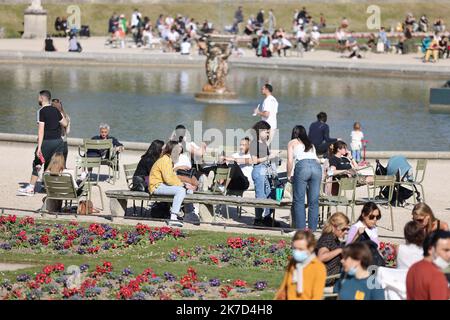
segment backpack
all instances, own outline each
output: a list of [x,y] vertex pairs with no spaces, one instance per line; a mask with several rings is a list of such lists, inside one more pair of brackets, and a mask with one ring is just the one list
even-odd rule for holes
[[85,215],[94,213],[98,213],[100,212],[98,209],[94,208],[93,204],[91,200],[83,200],[81,201],[80,202],[77,211],[77,213],[81,215]]

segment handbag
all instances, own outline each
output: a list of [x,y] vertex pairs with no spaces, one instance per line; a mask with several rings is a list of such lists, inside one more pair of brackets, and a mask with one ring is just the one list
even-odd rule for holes
[[77,213],[83,215],[84,215],[95,213],[99,213],[100,211],[98,209],[94,208],[93,204],[91,200],[81,200],[78,206]]

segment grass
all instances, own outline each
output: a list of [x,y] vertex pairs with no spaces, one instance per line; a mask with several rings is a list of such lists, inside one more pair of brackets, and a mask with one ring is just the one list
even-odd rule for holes
[[[133,9],[137,6],[144,16],[149,16],[154,23],[159,14],[168,14],[175,15],[179,13],[192,17],[201,22],[207,17],[221,31],[224,25],[231,25],[238,3],[201,3],[193,1],[191,3],[167,4],[80,4],[81,14],[81,24],[90,26],[91,34],[97,36],[107,35],[108,20],[113,12],[124,13],[129,19]],[[353,3],[309,3],[305,1],[298,3],[282,0],[278,1],[270,0],[263,3],[257,2],[243,4],[244,20],[248,18],[250,14],[256,15],[260,8],[264,8],[267,16],[268,9],[273,8],[277,21],[277,25],[291,31],[291,23],[294,10],[306,6],[308,10],[315,19],[319,20],[319,14],[323,13],[327,20],[327,24],[331,27],[328,31],[335,31],[331,29],[338,25],[343,16],[349,19],[351,29],[355,31],[367,31],[366,22],[369,16],[366,11],[369,4]],[[397,22],[404,20],[406,13],[410,12],[414,13],[417,19],[425,12],[431,21],[440,16],[445,18],[450,16],[450,6],[429,1],[421,3],[383,3],[377,4],[375,0],[371,5],[376,3],[381,9],[381,24],[387,27],[395,26]],[[0,26],[5,28],[6,37],[12,38],[21,36],[19,31],[23,31],[23,12],[27,5],[0,5]],[[53,24],[57,16],[67,16],[66,11],[68,4],[43,4],[48,13],[48,30],[53,33],[54,29]]]
[[[64,255],[19,253],[12,251],[2,251],[0,257],[0,263],[20,263],[34,265],[30,268],[0,273],[0,280],[4,278],[14,281],[18,274],[40,272],[45,265],[58,263],[62,263],[67,267],[71,265],[80,265],[86,263],[93,267],[107,261],[112,263],[116,271],[129,267],[137,274],[141,272],[148,267],[152,268],[156,273],[162,275],[165,271],[170,272],[178,277],[184,275],[188,267],[192,266],[197,270],[199,277],[216,278],[223,280],[229,280],[242,279],[252,284],[259,280],[267,281],[269,287],[256,298],[265,299],[272,299],[275,291],[281,282],[283,271],[270,271],[256,268],[248,269],[244,274],[242,268],[232,266],[222,267],[194,262],[169,262],[165,260],[169,252],[175,247],[183,247],[183,249],[191,250],[196,246],[206,246],[211,244],[226,243],[227,237],[238,237],[243,235],[219,232],[199,231],[186,231],[187,239],[158,241],[153,245],[145,247],[134,246],[122,251],[113,251],[93,256],[87,255]],[[281,237],[263,237],[268,240],[278,241]]]

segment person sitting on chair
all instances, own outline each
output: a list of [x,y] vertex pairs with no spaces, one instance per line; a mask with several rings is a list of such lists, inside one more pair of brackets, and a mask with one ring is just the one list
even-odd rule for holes
[[[105,123],[101,123],[99,126],[99,135],[95,136],[90,139],[95,140],[104,140],[111,139],[113,147],[116,148],[116,155],[117,155],[124,150],[124,148],[123,144],[118,141],[115,137],[109,135],[110,131],[110,127],[109,125]],[[110,150],[107,149],[103,150],[88,150],[87,152],[87,156],[90,157],[101,157],[106,159],[109,158],[109,151]]]
[[139,191],[148,191],[148,180],[149,174],[154,163],[158,160],[161,155],[164,144],[164,142],[160,140],[154,140],[151,144],[146,153],[142,155],[133,176],[132,190]]

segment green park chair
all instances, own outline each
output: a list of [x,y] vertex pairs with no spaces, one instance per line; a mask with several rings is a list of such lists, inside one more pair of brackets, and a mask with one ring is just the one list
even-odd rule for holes
[[69,201],[70,208],[72,206],[72,202],[76,202],[78,206],[79,200],[83,197],[88,198],[89,190],[85,187],[88,187],[85,182],[88,180],[84,180],[77,188],[83,188],[82,194],[78,195],[77,193],[77,189],[74,185],[72,175],[69,173],[51,174],[53,173],[46,172],[43,176],[44,183],[46,190],[47,195],[44,201],[41,211],[48,211],[49,204],[48,200],[65,201],[65,207]]
[[[335,207],[337,211],[337,207],[342,206],[346,207],[346,215],[348,215],[348,208],[351,207],[351,223],[355,220],[354,210],[356,193],[357,178],[343,178],[338,180],[326,181],[322,182],[319,198],[319,206],[326,208]],[[324,192],[326,184],[332,184],[337,182],[338,186],[338,191],[337,195],[329,195]],[[324,213],[322,210],[322,221],[324,221]]]
[[[138,165],[138,163],[133,163],[135,164],[124,164],[123,167],[125,175],[126,182],[129,189],[131,190],[133,182],[133,177]],[[133,215],[136,215],[136,207],[135,200],[133,200]],[[142,217],[144,202],[144,200],[142,200],[141,202],[141,206],[140,213]]]
[[93,174],[89,172],[86,182],[88,186],[88,200],[91,200],[92,187],[97,187],[99,190],[101,205],[102,210],[104,210],[104,206],[103,193],[99,182],[101,162],[103,160],[99,157],[81,157],[76,160],[76,166],[75,175],[77,176],[78,169],[83,169],[85,172],[90,170],[94,173],[94,169],[97,169],[96,179],[94,181],[91,176]]
[[[113,146],[112,139],[100,140],[84,139],[83,146],[79,148],[79,152],[81,157],[87,157],[87,150],[109,150],[108,154],[108,158],[101,158],[101,165],[106,165],[108,168],[108,173],[109,181],[111,181],[111,176],[113,184],[115,184],[116,180],[120,178],[120,170],[118,165],[119,163],[119,153],[117,153],[115,147]],[[85,153],[82,156],[81,152]]]
[[[394,220],[392,208],[392,201],[394,188],[396,180],[396,177],[394,176],[374,175],[374,183],[368,186],[369,190],[368,196],[367,198],[357,199],[356,202],[358,204],[364,204],[368,202],[372,202],[378,205],[384,205],[389,207],[391,220],[391,227],[392,227],[391,231],[394,231]],[[387,188],[385,187],[389,188],[388,198],[380,197],[380,190]]]
[[[416,168],[413,181],[404,181],[396,182],[395,185],[402,186],[408,186],[413,187],[412,191],[413,191],[414,204],[416,204],[420,194],[415,187],[415,186],[419,186],[421,190],[422,200],[424,203],[425,201],[425,196],[423,184],[424,179],[426,171],[427,163],[427,159],[418,159],[416,164]],[[397,197],[396,201],[398,206],[398,195],[399,193],[397,191]]]

